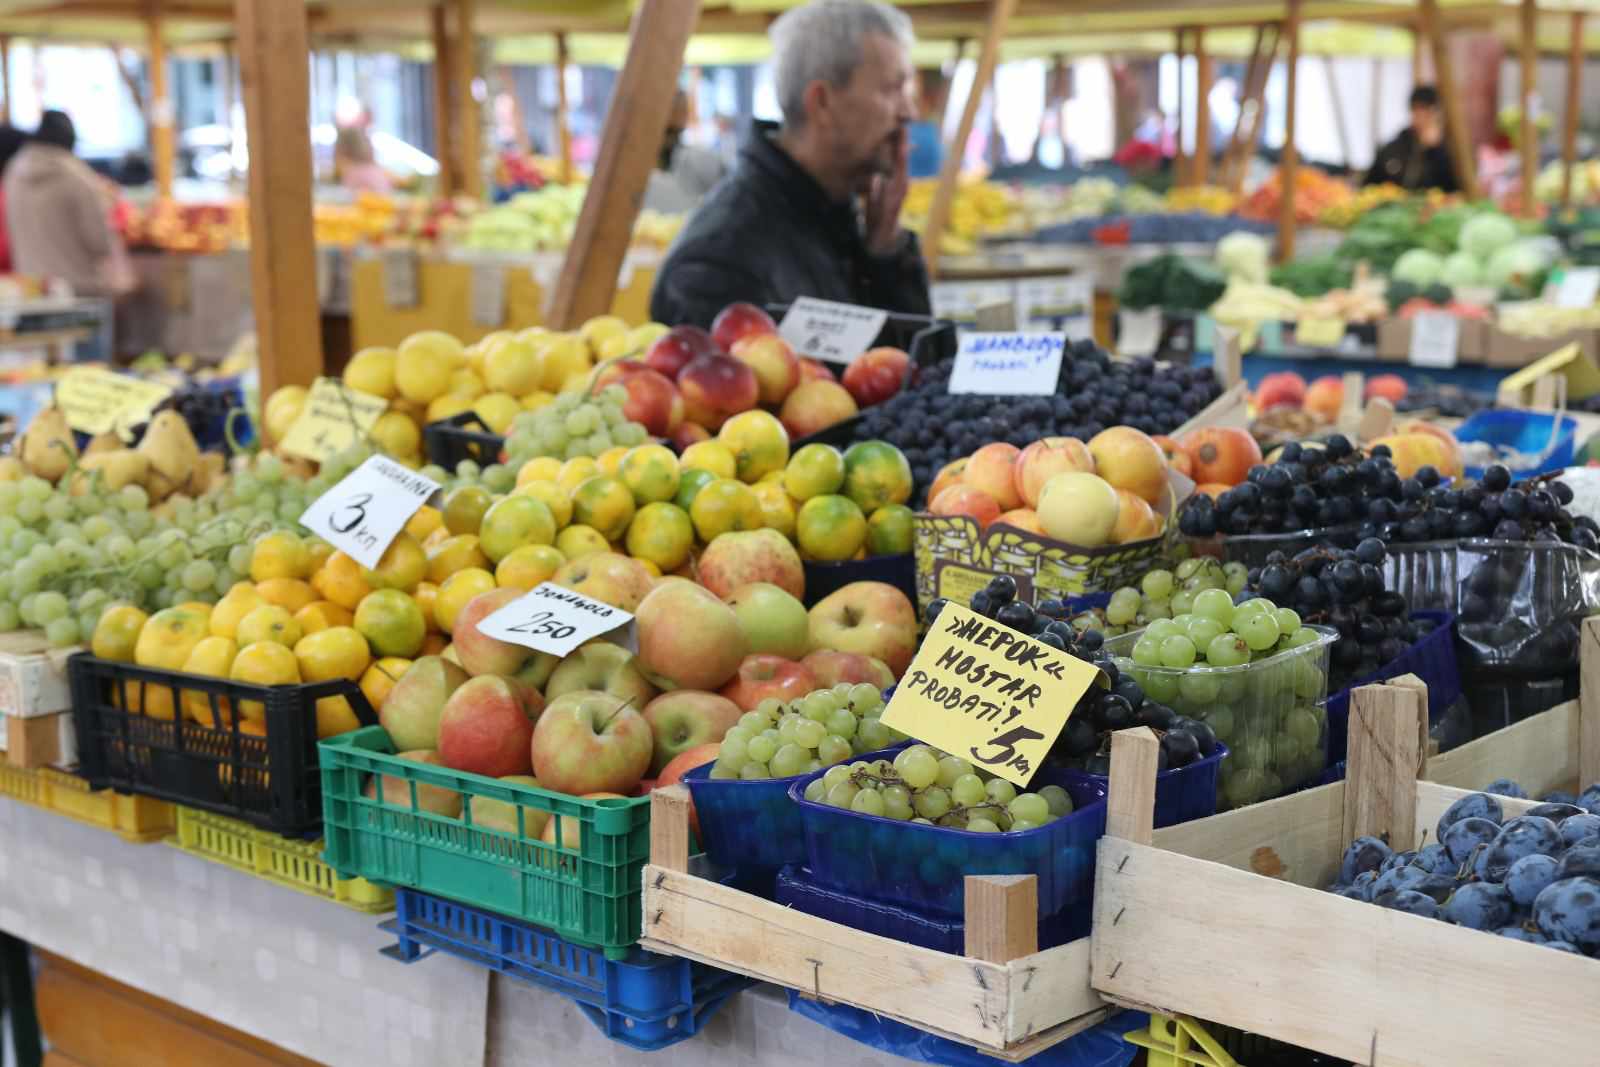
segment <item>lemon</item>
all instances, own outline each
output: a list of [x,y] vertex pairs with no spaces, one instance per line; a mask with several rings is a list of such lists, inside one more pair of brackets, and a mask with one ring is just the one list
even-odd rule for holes
[[595,552],[610,551],[610,545],[604,537],[592,527],[580,524],[573,524],[562,530],[556,539],[555,546],[569,562]]
[[351,557],[341,551],[335,553],[313,577],[311,585],[323,598],[352,611],[371,590],[362,573],[363,568]]
[[497,586],[530,590],[550,578],[566,560],[560,551],[552,546],[544,545],[525,545],[515,549],[501,560],[495,570],[495,579]]
[[[227,678],[238,651],[238,645],[229,637],[209,636],[197,642],[181,669],[186,673],[218,678]],[[217,716],[212,713],[212,696],[198,690],[188,690],[183,693],[182,706],[186,717],[208,727],[225,726],[232,721],[231,705],[225,698],[215,697]]]
[[427,575],[429,566],[428,556],[417,539],[402,531],[394,539],[382,555],[376,568],[363,568],[361,574],[367,584],[373,588],[411,589]]
[[695,540],[695,530],[688,514],[682,509],[671,503],[658,501],[647,504],[639,510],[627,530],[626,545],[629,554],[642,562],[651,563],[660,573],[675,570],[687,561]]
[[[480,547],[489,560],[497,562],[517,547],[527,544],[551,544],[556,537],[557,529],[555,520],[549,509],[540,501],[527,496],[517,495],[504,498],[494,504],[485,515],[479,531]],[[626,490],[618,485],[619,491],[626,497]],[[631,517],[631,497],[628,502]]]
[[387,347],[369,347],[354,354],[346,365],[343,375],[343,382],[351,388],[372,395],[390,399],[396,395],[395,382],[396,351]]
[[451,373],[446,394],[435,401],[448,397],[463,398],[473,402],[486,392],[485,384],[476,372],[469,367],[461,367]]
[[406,415],[393,411],[387,411],[378,417],[369,433],[371,437],[386,454],[397,457],[412,457],[420,455],[422,442],[421,431],[416,422]]
[[122,662],[132,662],[141,631],[149,616],[137,607],[124,603],[118,603],[105,609],[98,620],[91,639],[91,651],[96,657]]
[[561,460],[547,456],[528,460],[517,473],[516,484],[519,488],[531,482],[555,482],[563,465]]
[[[208,615],[180,607],[173,607],[157,612],[145,622],[135,643],[133,660],[137,665],[165,670],[181,670],[196,645],[208,635]],[[127,687],[128,710],[171,721],[175,716],[172,689],[153,685],[131,685]]]
[[570,493],[562,488],[553,481],[538,481],[523,484],[515,490],[512,495],[519,496],[527,496],[542,502],[549,508],[558,528],[565,528],[572,520],[574,507]]
[[496,588],[496,579],[488,570],[478,567],[471,567],[454,573],[440,585],[433,603],[433,620],[438,629],[446,633],[452,633],[455,619],[462,607],[474,597]]
[[308,582],[299,579],[283,578],[274,578],[255,583],[257,591],[267,603],[282,607],[291,613],[296,611],[319,598]]
[[593,457],[573,457],[563,464],[556,477],[557,484],[570,493],[586,480],[602,473],[597,462]]
[[441,510],[425,505],[416,512],[404,527],[406,533],[421,541],[443,525],[443,516]]
[[[272,641],[265,641],[241,646],[230,667],[229,676],[233,681],[269,686],[297,684],[301,681],[297,660],[289,647]],[[261,701],[240,700],[238,711],[242,717],[259,723],[265,721],[265,706]]]
[[724,443],[714,440],[707,440],[694,443],[684,450],[679,461],[680,469],[687,471],[695,469],[706,470],[720,478],[735,478],[738,470],[737,461],[733,451]]
[[621,479],[639,504],[672,500],[678,490],[680,479],[677,457],[667,447],[657,444],[643,444],[628,450],[622,462],[620,473]]
[[[635,510],[634,497],[625,484],[616,478],[600,475],[582,482],[573,493],[574,519],[578,524],[590,526],[599,532],[608,542],[617,540],[623,536],[634,516]],[[549,543],[548,538],[538,543]]]
[[420,606],[410,597],[397,589],[381,589],[369,594],[356,609],[354,626],[367,640],[373,651],[380,656],[396,656],[413,657],[422,649],[427,627]]
[[263,419],[269,436],[276,441],[282,441],[289,429],[302,413],[309,395],[306,386],[288,385],[276,389],[267,400],[263,410]]
[[296,579],[306,577],[310,572],[310,555],[301,539],[293,533],[285,530],[276,530],[259,537],[254,543],[250,571],[251,580],[260,582],[275,578]]
[[621,464],[629,449],[625,446],[615,446],[600,453],[596,458],[601,473],[611,476],[617,476],[620,470]]
[[442,421],[471,410],[474,398],[456,394],[446,394],[430,401],[426,409],[426,421],[431,422]]
[[530,342],[509,335],[492,346],[487,346],[483,359],[484,380],[488,389],[519,396],[537,390],[543,379],[543,368],[539,350]]
[[448,391],[453,371],[465,361],[462,346],[456,338],[439,331],[424,331],[406,338],[398,349],[395,366],[395,381],[397,392],[406,399],[425,404]]
[[294,622],[300,625],[302,634],[307,635],[337,626],[349,626],[353,618],[353,614],[350,610],[326,600],[319,600],[307,605],[293,614]]
[[400,657],[385,657],[372,663],[363,674],[359,682],[359,686],[374,711],[379,710],[388,694],[412,664],[412,660]]
[[445,499],[443,512],[444,524],[451,534],[477,534],[484,515],[494,502],[491,494],[482,486],[462,486],[451,491]]
[[478,537],[473,534],[462,534],[451,537],[429,549],[427,554],[428,564],[427,579],[436,584],[442,584],[452,575],[469,568],[488,569],[491,563],[481,550]]
[[289,611],[283,607],[268,603],[254,608],[239,620],[235,633],[235,639],[240,646],[267,641],[273,641],[291,648],[303,635],[300,625]]

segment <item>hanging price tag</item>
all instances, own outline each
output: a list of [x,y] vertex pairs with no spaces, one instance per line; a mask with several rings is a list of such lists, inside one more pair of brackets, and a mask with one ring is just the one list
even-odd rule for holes
[[386,303],[389,307],[398,309],[413,308],[419,304],[418,260],[415,253],[406,249],[387,250],[382,254],[383,282]]
[[479,264],[472,267],[471,274],[470,300],[472,321],[476,325],[491,329],[500,327],[505,319],[507,268],[496,265]]
[[808,297],[799,297],[791,305],[779,326],[780,335],[801,355],[829,362],[849,364],[872,347],[887,320],[887,311]]
[[1081,697],[1095,684],[1104,684],[1104,676],[1092,665],[952,603],[946,603],[882,714],[882,723],[945,751],[969,760],[1018,786],[1027,786]]
[[962,333],[947,392],[995,395],[1052,395],[1056,390],[1066,341],[1064,333]]
[[558,585],[544,582],[525,595],[479,621],[476,628],[483,635],[564,658],[585,642],[603,635],[610,635],[610,640],[636,651],[637,647],[632,614]]
[[1411,321],[1411,335],[1408,358],[1410,365],[1424,367],[1453,367],[1457,364],[1460,332],[1460,320],[1452,313],[1423,311],[1416,314]]
[[372,456],[311,505],[300,517],[300,524],[367,567],[376,567],[386,549],[415,513],[441,488],[439,484],[384,456]]
[[1345,336],[1346,326],[1343,320],[1336,317],[1301,319],[1296,326],[1296,340],[1299,345],[1317,348],[1336,348]]
[[172,389],[168,386],[92,367],[77,367],[67,371],[57,383],[55,391],[56,402],[73,430],[94,435],[117,430],[122,431],[149,420],[154,409],[171,395]]
[[291,426],[280,445],[284,452],[321,463],[326,461],[366,435],[389,405],[385,399],[348,388],[335,379],[319,378],[312,387],[300,415]]
[[1592,307],[1600,293],[1600,268],[1574,268],[1567,269],[1556,292],[1555,301],[1559,307],[1572,309],[1584,309]]

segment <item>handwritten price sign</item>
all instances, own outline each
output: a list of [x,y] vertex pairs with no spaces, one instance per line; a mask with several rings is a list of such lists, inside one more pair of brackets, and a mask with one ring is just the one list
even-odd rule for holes
[[1050,395],[1056,391],[1066,340],[1065,333],[967,333],[962,335],[948,387],[948,393],[975,393],[991,395]]
[[905,675],[901,678],[881,719],[884,724],[954,755],[958,755],[1019,786],[1026,786],[1059,734],[1080,698],[1104,677],[1096,667],[950,602],[944,607]]
[[836,363],[849,364],[871,347],[881,332],[888,316],[887,311],[808,297],[800,297],[795,300],[779,325],[780,335],[801,355]]
[[72,429],[89,434],[100,434],[115,430],[120,433],[150,419],[154,409],[172,394],[169,386],[90,367],[76,367],[66,372],[56,385],[56,401]]
[[477,628],[480,634],[564,658],[589,639],[610,634],[617,643],[633,649],[632,614],[569,589],[547,582],[539,585],[525,595],[479,621]]
[[369,433],[378,419],[387,410],[388,400],[349,388],[333,378],[318,378],[310,390],[301,413],[291,425],[280,445],[283,452],[321,463],[327,461]]
[[376,567],[388,546],[416,512],[441,488],[439,484],[383,456],[373,456],[308,507],[299,520],[301,524],[366,567]]

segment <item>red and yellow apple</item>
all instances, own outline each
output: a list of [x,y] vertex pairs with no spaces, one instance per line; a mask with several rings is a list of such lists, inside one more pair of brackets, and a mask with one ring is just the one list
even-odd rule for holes
[[613,552],[594,552],[563,564],[551,578],[553,583],[628,612],[632,613],[654,586],[654,577],[638,560]]
[[792,542],[774,529],[724,532],[713,539],[701,555],[697,566],[700,583],[719,598],[730,598],[740,587],[759,582],[769,583],[797,598],[804,597],[804,566]]
[[[725,696],[696,690],[680,690],[658,696],[645,707],[642,713],[653,734],[654,745],[649,774],[660,776],[676,760],[688,751],[707,746],[715,747],[743,713],[743,709]],[[711,759],[717,758],[714,750]]]
[[695,689],[714,692],[733,676],[748,651],[748,642],[735,611],[709,590],[686,580],[662,581],[640,605],[636,615],[639,643],[638,662],[648,677],[662,689]]
[[544,788],[575,795],[597,792],[626,793],[634,788],[649,768],[654,745],[651,727],[632,705],[609,694],[581,690],[562,695],[548,704],[533,731],[530,748],[534,773]]
[[[528,839],[538,839],[550,817],[549,813],[536,807],[481,795],[475,795],[468,799],[467,814],[476,828],[518,834],[518,810],[523,811],[521,833]],[[509,784],[537,787],[541,785],[532,775],[512,775],[502,777],[500,781]]]
[[928,511],[935,516],[950,516],[965,515],[975,520],[982,529],[998,518],[1002,510],[994,498],[979,489],[963,484],[950,484],[929,501]]
[[842,383],[861,408],[881,403],[897,393],[903,384],[910,361],[908,354],[902,350],[890,347],[878,347],[868,351],[848,365],[842,377]]
[[534,730],[534,724],[545,704],[536,690],[497,676],[486,675],[470,679],[455,690],[440,716],[438,753],[442,762],[453,769],[494,777],[525,774],[531,769],[529,746]]
[[813,673],[819,687],[832,687],[843,682],[854,684],[865,682],[884,690],[895,683],[895,676],[886,663],[874,656],[828,649],[819,649],[808,654],[800,661]]
[[729,353],[734,357],[750,366],[758,381],[760,403],[771,406],[779,405],[800,382],[800,369],[798,359],[790,345],[778,333],[754,333],[746,336],[735,343]]
[[765,699],[774,699],[784,702],[797,700],[818,687],[814,676],[800,663],[773,654],[753,654],[745,657],[734,677],[721,688],[720,693],[746,711],[752,710]]
[[754,653],[768,653],[798,660],[808,652],[810,647],[808,614],[800,599],[789,591],[769,582],[752,582],[738,587],[724,598],[735,613]]
[[1028,508],[1037,508],[1044,484],[1056,474],[1074,471],[1095,473],[1095,465],[1093,457],[1083,442],[1073,437],[1047,437],[1034,442],[1021,451],[1014,468],[1014,477],[1017,493]]
[[643,709],[657,694],[657,689],[644,676],[631,652],[619,645],[596,639],[571,652],[556,668],[545,687],[545,695],[550,701],[570,692],[584,690],[603,692]]
[[909,665],[917,645],[917,615],[912,604],[901,590],[886,583],[865,581],[849,583],[817,603],[809,611],[811,639],[814,648],[858,653],[882,660],[898,678]]
[[[380,799],[385,804],[412,811],[411,784],[403,777],[378,775],[367,781],[362,794],[369,799]],[[462,796],[455,791],[430,784],[418,783],[416,790],[416,810],[454,818],[459,816],[462,808]],[[438,753],[430,749],[398,752],[396,758],[428,765],[443,766]],[[381,798],[378,790],[381,779]]]
[[412,663],[386,696],[379,711],[379,720],[397,749],[407,751],[437,748],[440,716],[449,698],[469,677],[459,665],[435,656],[424,656]]

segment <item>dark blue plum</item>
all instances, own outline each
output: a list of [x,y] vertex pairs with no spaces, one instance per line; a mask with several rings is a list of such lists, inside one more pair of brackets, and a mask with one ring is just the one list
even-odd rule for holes
[[1419,867],[1403,866],[1383,871],[1378,875],[1373,887],[1374,899],[1387,893],[1392,893],[1407,889],[1412,889],[1433,876]]
[[1541,934],[1535,931],[1531,931],[1519,926],[1508,926],[1497,931],[1498,935],[1504,937],[1529,943],[1542,945],[1546,943],[1546,938]]
[[1441,915],[1447,921],[1478,930],[1496,930],[1508,924],[1513,912],[1511,898],[1503,886],[1490,883],[1474,882],[1460,887],[1442,906]]
[[1359,874],[1369,871],[1377,871],[1393,852],[1388,845],[1379,839],[1371,836],[1363,836],[1353,841],[1343,854],[1340,872],[1340,882],[1353,883]]
[[1453,803],[1440,818],[1436,828],[1436,840],[1443,842],[1447,830],[1456,823],[1467,818],[1487,819],[1497,825],[1503,820],[1503,808],[1498,800],[1486,793],[1475,793],[1460,799]]
[[1417,855],[1415,849],[1393,853],[1379,866],[1379,874],[1385,873],[1396,868],[1411,865],[1415,862]]
[[1541,798],[1541,801],[1547,803],[1563,803],[1567,804],[1578,805],[1578,798],[1576,794],[1562,790],[1552,791]]
[[1528,799],[1528,794],[1518,783],[1501,777],[1485,787],[1484,792],[1516,799]]
[[1522,814],[1529,816],[1535,816],[1549,819],[1558,824],[1569,817],[1579,814],[1584,813],[1584,809],[1573,804],[1545,802],[1534,806]]
[[1457,882],[1450,877],[1434,874],[1430,874],[1424,879],[1409,886],[1409,890],[1423,893],[1441,904],[1457,889]]
[[1488,846],[1501,831],[1498,824],[1482,817],[1468,817],[1450,825],[1441,836],[1441,840],[1453,861],[1459,865],[1467,862],[1479,846]]
[[1592,814],[1600,814],[1600,783],[1595,783],[1584,790],[1577,799],[1578,805]]
[[1351,884],[1352,888],[1361,893],[1364,900],[1370,901],[1373,896],[1374,887],[1377,877],[1377,872],[1370,870],[1357,875]]
[[1521,908],[1531,908],[1539,893],[1556,879],[1559,861],[1551,856],[1539,854],[1526,856],[1512,864],[1505,876],[1503,883],[1515,903]]
[[1416,864],[1435,874],[1452,875],[1458,866],[1450,859],[1448,852],[1442,844],[1435,842],[1424,846],[1417,854]]
[[1578,947],[1570,942],[1558,940],[1550,940],[1543,943],[1545,947],[1570,954],[1583,955]]
[[1346,898],[1367,902],[1367,896],[1363,890],[1354,886],[1339,886],[1333,890],[1336,894]]
[[1583,844],[1568,849],[1560,858],[1560,863],[1556,876],[1556,880],[1582,876],[1596,878],[1600,878],[1600,845],[1590,844]]
[[1585,813],[1571,816],[1560,822],[1558,828],[1566,846],[1570,848],[1591,837],[1600,836],[1600,815]]
[[1600,881],[1587,877],[1574,877],[1553,882],[1540,893],[1534,902],[1533,917],[1541,932],[1550,940],[1570,942],[1585,954],[1600,952]]
[[1493,882],[1501,882],[1512,864],[1527,856],[1538,855],[1554,856],[1564,845],[1556,824],[1547,818],[1524,815],[1507,821],[1487,849],[1480,856],[1480,863],[1474,868],[1480,877]]
[[1406,889],[1380,896],[1375,902],[1384,907],[1428,918],[1440,918],[1440,908],[1434,899],[1422,893]]

